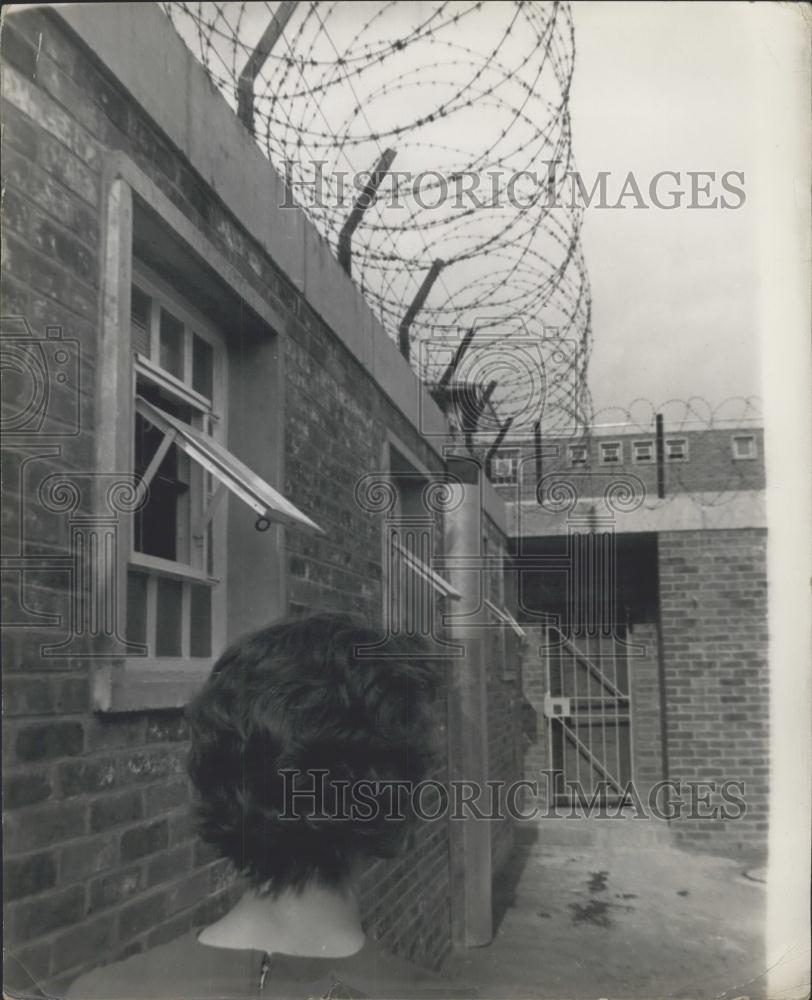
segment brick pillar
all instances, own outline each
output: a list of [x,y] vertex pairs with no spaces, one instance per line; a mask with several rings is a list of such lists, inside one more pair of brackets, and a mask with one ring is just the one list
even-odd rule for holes
[[633,774],[639,796],[645,800],[652,786],[664,777],[659,667],[657,626],[653,623],[636,624],[628,638],[633,645],[629,653],[631,697]]

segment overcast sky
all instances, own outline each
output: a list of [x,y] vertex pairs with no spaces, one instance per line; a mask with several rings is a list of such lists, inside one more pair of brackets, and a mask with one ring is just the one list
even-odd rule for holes
[[[711,196],[724,194],[719,180],[728,170],[744,174],[745,203],[737,209],[634,209],[630,197],[622,209],[587,207],[582,234],[593,295],[593,350],[589,380],[596,411],[645,398],[658,408],[669,399],[705,398],[712,409],[731,396],[760,395],[758,235],[764,224],[764,197],[760,197],[755,169],[769,139],[756,125],[759,64],[771,58],[764,4],[635,2],[578,0],[572,4],[575,25],[576,59],[570,105],[574,151],[580,172],[589,189],[600,171],[608,171],[609,204],[614,203],[629,172],[633,173],[648,204],[650,180],[660,171],[679,171],[686,202],[690,196],[689,170],[715,172]],[[463,40],[486,51],[510,7],[487,4],[480,14],[464,23],[481,34]],[[439,123],[444,135],[484,146],[485,108],[476,129],[465,119]],[[435,4],[406,1],[387,11],[387,31],[426,15]],[[331,15],[330,31],[341,43],[343,31],[358,31],[358,6],[344,3]],[[241,22],[242,41],[249,44],[267,22],[267,8],[257,3]],[[415,94],[438,98],[429,87],[393,95],[395,114],[412,113]],[[354,90],[338,87],[331,91],[333,101],[355,100]],[[399,148],[399,168],[411,166],[409,149]],[[380,70],[384,79],[397,69],[390,59]],[[373,152],[352,154],[363,164],[374,161]],[[334,127],[342,115],[328,107]],[[526,38],[510,39],[520,51]],[[659,189],[666,198],[668,181]],[[645,418],[646,407],[634,411]]]
[[671,397],[703,396],[715,405],[729,396],[760,393],[757,317],[758,294],[757,253],[758,191],[754,189],[756,61],[764,57],[766,41],[757,36],[751,7],[744,4],[696,4],[576,2],[574,8],[577,53],[571,104],[574,147],[580,171],[590,183],[598,170],[610,171],[620,179],[633,170],[643,189],[659,170],[744,171],[747,201],[737,210],[586,209],[583,237],[594,300],[594,344],[590,382],[596,409],[645,396],[657,404]]

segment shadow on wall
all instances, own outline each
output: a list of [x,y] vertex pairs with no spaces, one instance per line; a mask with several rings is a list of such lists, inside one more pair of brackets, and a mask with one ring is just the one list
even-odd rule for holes
[[533,823],[519,823],[515,825],[514,848],[509,859],[500,871],[493,890],[493,936],[496,937],[506,913],[515,903],[516,891],[525,868],[539,838],[538,827]]

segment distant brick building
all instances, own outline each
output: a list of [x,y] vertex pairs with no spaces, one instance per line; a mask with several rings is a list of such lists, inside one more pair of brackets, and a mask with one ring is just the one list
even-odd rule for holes
[[[417,605],[402,596],[416,579],[427,585],[435,611],[427,626],[437,644],[465,637],[465,658],[437,660],[449,689],[437,777],[516,778],[521,770],[519,674],[499,620],[490,621],[489,641],[441,619],[454,603],[487,616],[483,595],[498,609],[507,539],[504,503],[472,464],[463,480],[449,472],[447,422],[301,211],[285,208],[281,181],[156,5],[84,6],[13,14],[3,25],[3,228],[4,474],[4,746],[6,986],[21,980],[53,989],[88,967],[167,940],[222,913],[240,891],[232,872],[194,837],[184,765],[187,733],[181,707],[202,682],[224,642],[285,613],[344,608],[380,620],[394,573],[403,584],[393,612],[400,628],[416,628]],[[428,965],[438,965],[454,941],[480,943],[490,936],[490,877],[511,848],[509,823],[452,824],[445,820],[418,828],[401,859],[376,865],[365,877],[364,915],[371,932],[394,949]],[[464,536],[467,556],[489,555],[484,574],[450,570],[446,581],[427,564],[458,547]]]
[[[544,438],[541,448],[527,442],[508,443],[491,457],[490,476],[509,506],[514,559],[512,577],[520,622],[527,629],[537,625],[539,641],[528,644],[524,683],[529,718],[527,768],[529,777],[542,768],[562,769],[565,780],[578,778],[588,791],[605,779],[614,793],[631,777],[643,796],[661,779],[682,782],[686,807],[669,825],[678,842],[726,853],[762,853],[766,850],[769,773],[765,477],[762,427],[747,424],[687,425],[675,432],[664,427],[659,463],[656,427],[597,426],[588,437]],[[722,815],[721,785],[727,781],[743,782],[746,813],[734,819]]]

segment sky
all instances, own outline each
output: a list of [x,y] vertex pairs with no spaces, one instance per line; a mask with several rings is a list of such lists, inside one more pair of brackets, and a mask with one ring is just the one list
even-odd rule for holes
[[[576,61],[569,103],[576,163],[588,189],[602,170],[608,172],[609,204],[614,203],[630,171],[649,205],[648,184],[659,171],[680,172],[678,187],[690,195],[690,171],[713,172],[712,195],[723,194],[719,180],[728,170],[743,174],[744,203],[736,209],[634,208],[631,197],[619,208],[585,208],[582,239],[593,299],[592,328],[593,349],[588,379],[598,422],[622,418],[607,407],[628,408],[636,398],[651,401],[632,408],[641,423],[668,400],[703,399],[695,407],[707,416],[729,398],[760,395],[758,237],[766,218],[756,171],[765,137],[756,124],[760,64],[771,56],[758,6],[745,3],[636,2],[621,0],[574,0]],[[416,145],[399,138],[397,168],[425,169],[412,161],[418,150],[448,174],[438,138],[453,147],[483,148],[495,110],[482,100],[471,111],[437,123],[438,137],[421,130]],[[379,112],[385,124],[412,118],[419,98],[437,105],[444,90],[432,70],[408,76],[409,86],[391,91],[383,102],[364,98],[365,115]],[[489,3],[457,29],[454,39],[485,56],[513,6]],[[404,0],[396,7],[386,7],[386,20],[364,31],[364,39],[395,36],[433,11],[437,2]],[[317,127],[319,111],[336,129],[357,98],[355,86],[334,86],[307,112]],[[431,62],[439,49],[417,45],[387,59],[365,84],[369,89],[395,79],[410,60]],[[342,46],[359,30],[359,4],[339,4],[328,17],[331,40]],[[250,4],[240,24],[241,40],[250,45],[268,21],[266,6]],[[447,256],[436,225],[421,237],[426,251],[400,240],[397,248],[406,256]],[[532,39],[518,31],[500,50],[500,59],[520,66]],[[412,299],[422,272],[395,264],[404,303]],[[469,263],[446,273],[429,296],[428,304],[455,278],[472,284]],[[545,103],[557,97],[550,88],[527,103],[528,114],[545,117]],[[375,161],[375,150],[350,147],[356,168]],[[499,94],[518,107],[509,78],[499,83]],[[464,59],[446,71],[465,78]],[[295,100],[285,97],[284,111],[295,116]],[[741,409],[727,407],[718,416],[739,416]],[[219,39],[226,65],[229,61],[225,36]],[[479,225],[490,228],[488,213],[479,214]],[[514,171],[532,165],[515,157]],[[420,87],[425,75],[434,85]],[[292,21],[288,35],[298,38]],[[333,59],[329,47],[320,55]],[[375,5],[365,6],[365,18]]]
[[682,171],[683,188],[690,190],[686,171],[744,171],[746,200],[739,209],[586,209],[582,234],[593,295],[594,344],[589,380],[596,410],[645,397],[658,404],[670,398],[704,397],[714,407],[727,397],[760,393],[757,272],[759,195],[756,185],[755,60],[764,50],[746,4],[593,3],[575,2],[576,62],[571,99],[573,143],[579,170],[591,185],[598,171],[611,171],[610,192],[633,170],[644,192],[652,176],[661,170]]

